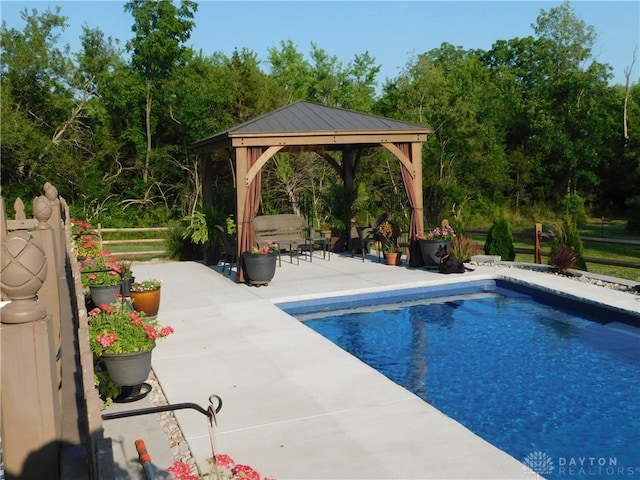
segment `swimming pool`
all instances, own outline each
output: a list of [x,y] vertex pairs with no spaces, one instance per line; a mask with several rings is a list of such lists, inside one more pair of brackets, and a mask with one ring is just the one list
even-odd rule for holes
[[279,306],[347,351],[414,393],[490,442],[548,478],[627,478],[631,475],[640,475],[640,327],[632,324],[639,319],[501,281],[483,281],[462,284],[454,288],[418,289],[319,301],[286,303]]

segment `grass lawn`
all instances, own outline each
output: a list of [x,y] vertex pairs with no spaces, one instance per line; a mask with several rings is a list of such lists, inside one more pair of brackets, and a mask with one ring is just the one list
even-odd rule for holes
[[[585,257],[632,261],[636,262],[640,261],[640,245],[622,245],[602,243],[596,243],[583,240]],[[622,220],[611,220],[591,219],[585,228],[580,231],[582,237],[591,237],[607,239],[616,239],[636,241],[640,243],[640,235],[632,235],[625,230],[626,222]],[[587,270],[590,272],[640,282],[640,269],[596,264],[587,262]],[[533,249],[532,241],[526,240],[514,239],[515,248],[524,248]],[[516,261],[532,263],[534,259],[532,254],[516,254]],[[542,247],[543,257],[542,262],[546,263],[549,259],[544,255],[548,253],[551,246],[550,242],[544,242]],[[485,235],[471,235],[480,245],[484,245]],[[548,230],[545,225],[544,231]],[[514,231],[519,230],[514,227]]]

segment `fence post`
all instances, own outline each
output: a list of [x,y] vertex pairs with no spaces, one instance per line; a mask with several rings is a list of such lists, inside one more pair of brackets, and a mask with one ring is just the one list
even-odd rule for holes
[[42,195],[34,199],[33,206],[34,216],[38,222],[35,228],[31,233],[34,238],[39,241],[45,254],[48,273],[38,293],[38,298],[52,317],[53,334],[57,363],[57,371],[59,382],[62,374],[61,367],[61,302],[60,281],[66,281],[64,268],[61,268],[59,260],[60,252],[56,250],[56,236],[58,232],[48,223],[52,216],[52,204],[46,196]]
[[47,220],[53,229],[54,234],[56,262],[58,266],[58,271],[64,273],[65,264],[63,252],[64,250],[64,235],[61,223],[62,221],[61,204],[59,197],[57,188],[47,181],[43,186],[44,195],[51,205],[51,214]]
[[534,243],[535,241],[534,250],[534,263],[538,264],[542,264],[541,244],[542,238],[542,223],[535,223],[535,228]]
[[6,235],[2,244],[2,274],[0,285],[3,293],[13,300],[0,310],[1,381],[2,387],[0,399],[3,439],[3,459],[7,478],[59,478],[60,424],[60,409],[56,371],[56,356],[53,338],[52,318],[38,300],[36,295],[47,274],[47,264],[44,251],[38,241],[25,231],[17,231]]

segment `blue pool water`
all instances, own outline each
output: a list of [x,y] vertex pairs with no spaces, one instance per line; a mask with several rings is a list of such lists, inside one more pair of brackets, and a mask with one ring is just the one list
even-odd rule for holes
[[392,304],[372,305],[373,301],[384,302],[379,296],[318,304],[306,302],[280,306],[330,340],[442,411],[485,439],[524,463],[541,458],[551,461],[552,470],[540,471],[546,478],[640,478],[640,328],[623,322],[635,320],[590,307],[578,311],[564,308],[568,301],[555,299],[518,287],[516,291],[494,283],[477,286],[446,296],[447,290],[428,294],[422,292],[396,293]]

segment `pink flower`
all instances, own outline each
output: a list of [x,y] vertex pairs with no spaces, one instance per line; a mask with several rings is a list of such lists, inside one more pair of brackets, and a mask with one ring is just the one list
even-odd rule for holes
[[158,337],[158,333],[155,328],[152,327],[146,324],[142,325],[148,338],[154,340]]
[[193,474],[191,466],[183,462],[175,461],[171,466],[167,468],[167,471],[171,473],[175,476],[176,480],[198,480],[202,477]]
[[223,468],[232,468],[235,464],[234,460],[228,455],[226,454],[219,454],[215,456],[216,463],[217,465]]
[[231,470],[232,475],[234,475],[234,478],[242,479],[257,480],[261,480],[260,474],[256,471],[250,467],[246,465],[235,465]]
[[173,328],[169,326],[166,326],[161,329],[160,334],[163,337],[167,336],[175,332]]
[[103,348],[107,348],[113,344],[117,339],[118,338],[116,334],[112,333],[109,333],[105,334],[101,334],[97,335],[96,339],[97,341]]

